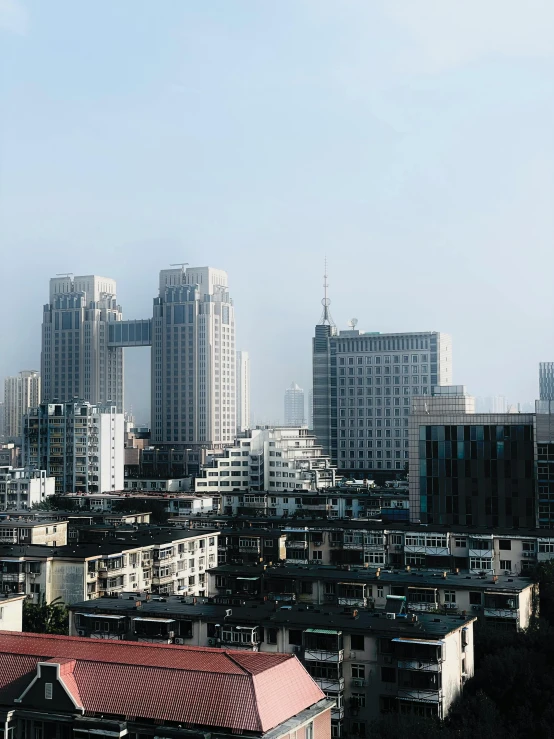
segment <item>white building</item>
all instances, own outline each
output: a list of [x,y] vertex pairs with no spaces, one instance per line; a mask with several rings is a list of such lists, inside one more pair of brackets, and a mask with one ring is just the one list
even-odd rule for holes
[[40,401],[41,387],[41,378],[39,372],[32,370],[23,370],[16,376],[6,378],[4,384],[4,435],[9,438],[21,438],[23,417],[32,407],[36,407]]
[[236,356],[236,389],[237,397],[236,401],[237,423],[237,433],[243,432],[250,428],[251,421],[250,418],[250,364],[249,353],[245,351],[237,351]]
[[6,593],[0,596],[0,629],[3,631],[22,631],[23,603],[25,599],[25,595],[13,595]]
[[112,279],[93,275],[74,276],[68,275],[51,278],[49,303],[44,306],[42,333],[42,354],[41,358],[42,392],[41,403],[70,402],[75,398],[83,398],[94,404],[114,404],[118,412],[123,413],[123,349],[110,342],[109,326],[122,320],[122,312],[116,298],[116,282]]
[[260,491],[307,490],[314,490],[335,485],[335,472],[328,457],[324,456],[314,436],[305,428],[277,427],[279,428],[253,429],[248,437],[237,439],[235,446],[225,450],[223,456],[213,457],[211,465],[204,468],[201,477],[196,478],[195,487],[196,492],[246,490]]
[[71,492],[103,492],[122,490],[124,485],[124,415],[118,412],[116,406],[98,406],[82,401],[77,402],[42,404],[26,415],[23,442],[23,457],[25,466],[33,466],[44,471],[56,480],[55,490],[57,494]]
[[160,271],[159,297],[155,299],[152,326],[152,443],[157,444],[172,444],[179,443],[207,445],[213,448],[232,443],[236,432],[236,363],[234,309],[228,290],[228,277],[225,271],[211,267],[189,268],[182,267]]
[[49,496],[53,495],[55,491],[55,478],[47,475],[46,470],[40,470],[25,468],[15,468],[9,466],[0,468],[0,510],[12,509],[19,510],[31,509],[33,505],[41,503]]
[[293,382],[290,387],[286,389],[284,397],[284,426],[300,427],[306,425],[305,407],[304,390],[299,387],[297,383]]

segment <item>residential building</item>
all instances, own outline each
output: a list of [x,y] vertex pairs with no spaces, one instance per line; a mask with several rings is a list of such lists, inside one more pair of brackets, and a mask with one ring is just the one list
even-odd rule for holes
[[554,401],[554,362],[541,362],[539,365],[539,397],[541,401]]
[[44,306],[42,330],[42,351],[41,360],[42,392],[41,403],[46,404],[73,402],[75,398],[81,398],[92,404],[115,406],[118,413],[123,413],[123,352],[121,348],[110,343],[109,326],[122,320],[122,311],[116,299],[116,282],[112,279],[95,275],[77,276],[68,275],[51,278],[49,302]]
[[286,535],[285,531],[278,529],[269,529],[255,528],[249,527],[240,529],[221,529],[218,548],[218,564],[230,563],[239,564],[258,563],[262,561],[269,563],[277,562],[285,559],[286,555],[285,545]]
[[142,504],[162,503],[166,513],[172,515],[198,515],[211,513],[219,511],[219,495],[213,494],[206,495],[180,492],[170,493],[163,491],[163,480],[159,488],[159,492],[155,490],[142,492],[138,491],[122,492],[118,494],[67,494],[67,498],[73,501],[76,506],[96,512],[106,511],[111,512],[124,502],[130,505],[133,501]]
[[333,705],[303,668],[294,655],[258,655],[245,652],[83,639],[60,636],[12,633],[1,635],[0,672],[0,708],[6,730],[15,736],[78,736],[140,737],[144,739],[165,736],[181,739],[216,735],[224,739],[240,736],[269,739],[328,739],[330,732],[330,712]]
[[306,425],[304,390],[299,387],[297,383],[292,382],[290,386],[286,389],[284,397],[284,426],[301,427]]
[[59,494],[68,492],[89,493],[123,489],[124,457],[124,425],[123,414],[118,412],[116,405],[108,406],[94,405],[84,401],[43,404],[31,410],[25,419],[23,446],[24,466],[33,466],[44,471],[55,478],[55,492]]
[[187,604],[175,598],[159,603],[143,600],[103,599],[73,605],[70,609],[70,633],[86,635],[92,638],[116,640],[120,638],[157,644],[177,643],[237,649],[243,654],[263,653],[264,657],[278,653],[295,654],[329,700],[333,700],[331,737],[368,736],[371,722],[382,713],[401,712],[445,718],[452,704],[460,694],[463,683],[473,675],[473,613],[468,617],[406,613],[404,598],[388,598],[388,611],[369,611],[362,608],[340,607],[327,604],[320,608],[303,604],[249,600],[229,595],[214,598],[212,603]]
[[55,478],[47,475],[47,471],[30,468],[14,468],[10,466],[0,466],[0,510],[7,510],[11,509],[20,510],[30,509],[35,505],[43,502],[55,492]]
[[531,528],[537,525],[537,485],[535,465],[535,419],[533,414],[474,414],[474,400],[462,386],[436,387],[432,396],[414,398],[410,424],[410,473],[409,487],[411,520],[431,524],[495,527]]
[[35,520],[31,518],[9,518],[4,520],[0,521],[0,543],[4,544],[33,545],[51,546],[53,547],[66,545],[68,540],[68,520],[50,521],[45,521]]
[[318,490],[335,484],[335,470],[332,466],[328,457],[324,456],[315,438],[306,428],[280,427],[276,428],[260,428],[249,431],[248,435],[237,439],[234,446],[226,448],[222,454],[213,456],[210,463],[204,466],[200,476],[195,479],[195,492],[219,491],[228,492],[236,490],[263,491],[286,490]]
[[410,569],[403,571],[385,571],[381,568],[369,567],[310,565],[282,563],[278,565],[221,565],[209,571],[208,594],[213,597],[231,594],[239,598],[265,598],[269,601],[306,604],[325,609],[329,605],[362,609],[388,609],[387,598],[402,597],[409,613],[432,612],[438,614],[449,613],[458,617],[470,613],[492,626],[505,630],[520,630],[528,627],[537,607],[538,586],[528,578],[514,575],[495,575],[448,572],[421,572]]
[[25,595],[12,595],[8,593],[0,594],[0,630],[5,631],[22,632],[23,603],[25,599]]
[[448,335],[436,332],[382,334],[361,332],[355,328],[355,321],[349,330],[337,332],[324,307],[324,315],[316,329],[313,341],[313,429],[319,443],[339,470],[348,472],[362,478],[382,470],[404,470],[409,458],[408,423],[413,396],[430,395],[433,386],[451,384],[452,373],[451,340]]
[[[202,596],[207,594],[207,570],[217,564],[218,550],[217,546],[218,532],[181,530],[177,529],[163,530],[146,528],[134,532],[133,537],[97,542],[73,542],[66,546],[60,546],[57,541],[46,545],[24,544],[0,544],[0,557],[2,564],[0,575],[0,591],[24,594],[38,601],[43,594],[48,603],[57,598],[68,604],[105,595],[115,596],[128,590],[149,592],[159,596],[175,593],[182,595]],[[53,529],[60,524],[54,522]]]
[[5,466],[18,467],[21,463],[21,446],[12,442],[6,442],[1,444],[0,445],[0,467],[7,467]]
[[124,491],[152,491],[175,492],[185,492],[190,490],[192,481],[190,477],[185,478],[173,479],[143,479],[139,478],[125,479],[124,486]]
[[32,370],[23,370],[16,376],[6,378],[4,384],[4,436],[13,439],[21,439],[24,416],[32,407],[36,407],[40,401],[41,378],[39,372]]
[[236,390],[237,396],[236,403],[237,425],[237,433],[243,432],[251,428],[250,397],[250,360],[248,351],[237,351],[236,356]]

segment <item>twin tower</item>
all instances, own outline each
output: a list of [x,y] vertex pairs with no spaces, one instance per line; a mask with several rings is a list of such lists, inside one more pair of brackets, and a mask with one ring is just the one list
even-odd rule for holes
[[154,298],[152,318],[123,321],[122,308],[117,304],[115,280],[97,276],[60,276],[50,280],[50,298],[43,313],[41,366],[43,403],[73,402],[76,398],[98,404],[115,405],[120,413],[124,409],[123,348],[151,346],[151,430],[153,444],[221,446],[233,442],[236,430],[235,325],[233,304],[228,291],[228,277],[225,271],[209,267],[192,268],[183,266],[160,271],[158,297]]

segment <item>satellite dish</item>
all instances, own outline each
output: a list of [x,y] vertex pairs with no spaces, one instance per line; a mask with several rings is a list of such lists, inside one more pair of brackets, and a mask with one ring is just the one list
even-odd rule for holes
[[348,321],[348,325],[351,329],[355,329],[358,323],[358,319],[357,318],[353,318]]

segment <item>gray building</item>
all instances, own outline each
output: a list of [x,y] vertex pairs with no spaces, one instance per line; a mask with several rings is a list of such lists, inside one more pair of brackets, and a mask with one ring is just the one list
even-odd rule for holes
[[541,362],[539,365],[539,394],[540,400],[546,401],[550,401],[554,400],[554,362]]
[[337,332],[328,311],[328,301],[325,297],[323,317],[316,327],[313,342],[313,428],[318,441],[337,467],[352,474],[385,470],[403,470],[408,460],[408,423],[412,397],[431,394],[432,386],[450,384],[452,375],[451,340],[448,335],[436,332],[381,334],[376,332],[364,333],[355,328],[356,320],[351,321],[351,329]]
[[37,405],[40,401],[40,393],[41,381],[40,374],[34,370],[23,370],[16,376],[5,378],[4,385],[3,424],[3,432],[6,437],[12,439],[21,439],[23,418],[29,409]]
[[300,427],[306,425],[305,412],[305,405],[304,390],[299,387],[297,383],[292,382],[290,386],[286,389],[284,397],[284,426]]
[[43,311],[41,368],[42,380],[42,403],[70,402],[75,398],[83,398],[94,404],[112,403],[116,405],[118,412],[123,412],[123,353],[121,348],[110,344],[108,327],[114,323],[122,320],[122,311],[116,300],[116,283],[112,279],[93,275],[83,276],[66,275],[50,279],[50,298]]

